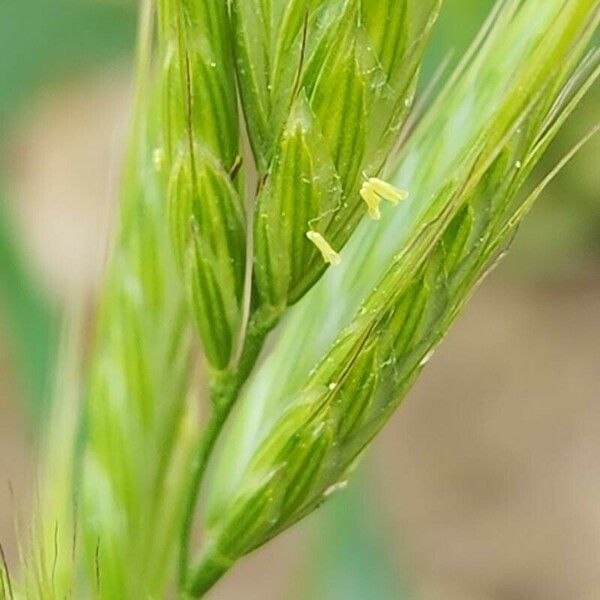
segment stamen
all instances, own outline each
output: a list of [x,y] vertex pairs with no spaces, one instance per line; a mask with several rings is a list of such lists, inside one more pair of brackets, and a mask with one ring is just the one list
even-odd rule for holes
[[377,178],[372,177],[367,179],[363,184],[359,194],[367,204],[369,217],[375,220],[379,219],[381,215],[379,207],[382,200],[385,200],[396,206],[401,201],[406,200],[409,196],[408,192],[399,189],[389,183]]
[[366,203],[368,207],[368,212],[369,218],[375,220],[379,220],[381,216],[380,208],[381,198],[376,194],[368,180],[363,185],[360,191],[360,195]]
[[307,238],[316,246],[321,253],[325,262],[334,266],[341,264],[341,257],[330,245],[320,233],[313,231],[308,231],[306,234]]

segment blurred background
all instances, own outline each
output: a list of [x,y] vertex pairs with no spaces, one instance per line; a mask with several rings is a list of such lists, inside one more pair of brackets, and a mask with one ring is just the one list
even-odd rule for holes
[[[354,483],[331,504],[286,535],[243,562],[212,594],[213,599],[404,600],[594,600],[600,598],[600,245],[600,135],[596,137],[548,189],[523,228],[508,258],[480,289],[396,417],[379,438]],[[25,517],[35,495],[32,480],[32,456],[44,418],[55,353],[56,330],[61,308],[83,298],[93,305],[102,272],[129,115],[132,51],[135,34],[135,3],[124,0],[3,0],[0,4],[0,541],[12,565],[18,564],[14,528],[19,515]],[[459,57],[492,6],[493,0],[448,0],[427,59],[425,79],[452,50]],[[560,135],[541,167],[547,171],[597,120],[600,113],[600,89],[596,86]]]

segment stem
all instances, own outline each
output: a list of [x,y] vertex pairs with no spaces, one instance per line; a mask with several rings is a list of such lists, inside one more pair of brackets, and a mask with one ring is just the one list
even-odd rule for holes
[[200,438],[197,453],[197,459],[194,463],[186,503],[180,539],[179,560],[179,586],[182,593],[185,588],[188,578],[190,546],[196,508],[203,481],[215,446],[238,397],[241,388],[250,374],[262,348],[265,338],[277,322],[272,316],[257,312],[249,323],[243,349],[236,369],[219,372],[214,375],[210,388],[210,396],[213,407],[205,428]]
[[180,540],[179,563],[179,585],[183,590],[186,580],[188,568],[191,536],[193,529],[195,512],[202,483],[214,448],[227,419],[235,403],[240,385],[238,384],[235,375],[226,371],[211,387],[211,398],[213,402],[213,407],[208,421],[199,441],[196,460],[193,466],[184,515]]

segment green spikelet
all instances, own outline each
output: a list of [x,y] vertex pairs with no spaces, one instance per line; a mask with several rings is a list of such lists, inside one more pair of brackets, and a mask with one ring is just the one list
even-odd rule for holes
[[208,360],[218,370],[224,370],[230,362],[241,325],[246,251],[246,226],[240,180],[240,149],[236,91],[230,31],[226,3],[221,0],[198,2],[190,0],[160,0],[159,5],[159,34],[162,60],[163,132],[163,148],[159,149],[159,166],[169,184],[169,209],[173,244],[192,309]]
[[321,246],[340,252],[368,208],[359,193],[365,177],[375,177],[381,172],[408,112],[425,43],[439,7],[436,1],[391,0],[386,2],[351,0],[276,1],[242,0],[232,2],[238,52],[237,67],[243,105],[260,177],[255,220],[255,280],[258,297],[254,301],[256,313],[281,314],[287,305],[298,301],[314,284],[330,264],[339,263],[328,259],[307,233],[318,233]]
[[[361,455],[396,410],[479,282],[504,254],[531,205],[570,154],[526,197],[519,192],[562,124],[600,74],[600,52],[585,50],[600,20],[600,0],[502,0],[480,36],[412,130],[404,129],[402,148],[394,148],[411,105],[425,45],[442,1],[436,0],[148,0],[143,3],[136,118],[124,177],[118,228],[109,259],[83,396],[87,400],[79,423],[79,387],[58,405],[48,441],[53,450],[47,461],[38,536],[24,562],[22,579],[15,584],[16,598],[48,600],[73,596],[103,600],[165,597],[176,584],[179,597],[201,598],[233,564],[310,513],[342,486]],[[200,432],[196,390],[194,323],[209,363],[208,388],[212,408]],[[198,492],[203,491],[203,546],[190,562]],[[243,189],[256,173],[252,219],[247,220]],[[286,317],[255,367],[266,336],[287,311]],[[0,563],[0,595],[11,594],[7,570]],[[250,149],[241,151],[246,131]]]
[[[328,289],[329,296],[315,294],[313,302],[305,301],[304,309],[298,307],[299,318],[284,335],[271,364],[267,363],[257,379],[261,387],[251,388],[252,405],[240,411],[240,423],[231,427],[241,442],[232,442],[242,466],[231,474],[230,489],[243,490],[259,460],[263,471],[281,464],[280,448],[288,448],[290,458],[284,462],[302,471],[295,461],[303,462],[306,472],[319,471],[315,484],[302,489],[303,499],[296,495],[290,510],[282,509],[272,529],[253,542],[257,547],[319,505],[347,474],[357,458],[392,415],[481,278],[505,251],[518,224],[545,183],[527,198],[518,193],[553,136],[598,75],[598,53],[582,61],[583,52],[598,19],[598,3],[572,2],[557,22],[551,10],[547,16],[553,24],[540,49],[535,43],[522,66],[522,79],[511,83],[519,88],[517,96],[508,88],[498,103],[494,118],[482,123],[482,130],[460,155],[455,168],[441,181],[433,194],[423,199],[422,213],[408,216],[416,219],[407,241],[392,257],[378,281],[368,289],[363,303],[348,319],[345,329],[332,342],[308,377],[296,371],[306,363],[278,363],[277,354],[287,347],[293,356],[294,334],[301,340],[316,341],[327,314],[334,315],[340,285]],[[310,427],[332,427],[335,433],[316,467],[316,454],[304,455],[296,441],[308,425],[298,417],[308,412]],[[523,34],[529,11],[536,9],[532,1],[519,12],[508,2],[500,13],[493,34]],[[447,95],[450,105],[460,107],[459,100],[480,77],[484,83],[490,75],[476,63],[471,70],[460,71]],[[439,123],[426,121],[417,137],[415,152],[422,150],[418,144],[434,144]],[[227,501],[211,511],[222,516],[211,523],[214,536],[227,530]],[[258,443],[249,441],[258,431],[251,418],[253,410],[262,415],[264,425]],[[225,466],[216,465],[218,488],[224,489]],[[289,494],[283,466],[279,486]],[[276,396],[260,402],[260,389]],[[551,56],[563,52],[565,59],[558,64]],[[342,265],[347,276],[353,275],[353,265]],[[372,252],[374,244],[365,246],[364,253]],[[277,385],[287,394],[277,396]],[[306,352],[304,345],[297,350],[299,356]],[[359,259],[362,247],[354,251]]]

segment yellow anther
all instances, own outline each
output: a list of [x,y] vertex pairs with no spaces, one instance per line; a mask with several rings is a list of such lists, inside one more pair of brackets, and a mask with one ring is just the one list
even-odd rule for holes
[[369,217],[375,220],[379,219],[381,215],[379,207],[382,200],[385,200],[396,206],[401,201],[406,200],[409,196],[408,192],[401,190],[386,182],[380,179],[372,177],[367,179],[363,184],[359,194],[367,204]]
[[381,199],[373,189],[367,180],[363,185],[360,191],[361,196],[366,203],[368,207],[368,214],[371,219],[375,220],[379,220],[381,216],[380,207]]
[[371,183],[373,189],[382,199],[386,200],[396,206],[400,202],[405,200],[409,197],[409,193],[407,191],[399,189],[385,181],[376,178],[372,178],[368,181]]
[[335,266],[339,265],[341,262],[341,257],[330,245],[320,233],[313,231],[308,231],[306,234],[307,238],[316,246],[321,253],[325,262]]

